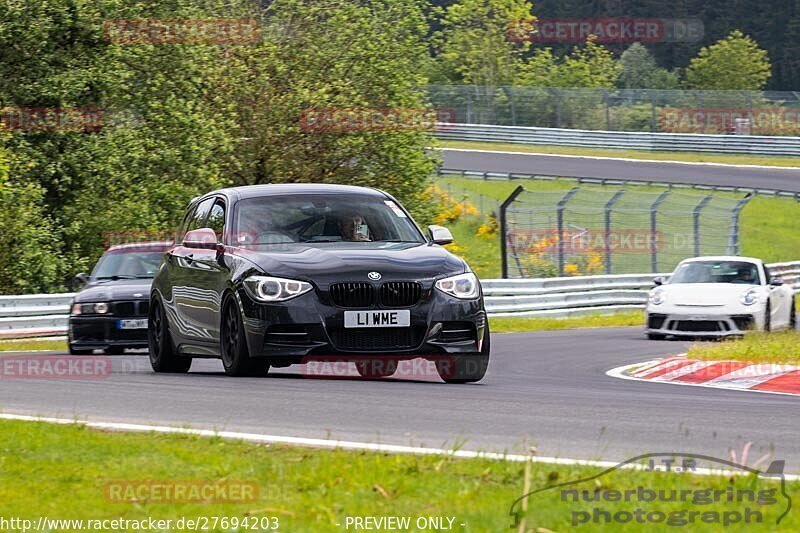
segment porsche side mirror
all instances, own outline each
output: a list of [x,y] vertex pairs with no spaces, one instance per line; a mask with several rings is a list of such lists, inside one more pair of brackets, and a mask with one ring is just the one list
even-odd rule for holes
[[450,231],[446,228],[441,226],[435,225],[429,225],[428,229],[430,236],[431,241],[436,244],[443,245],[449,244],[453,242],[453,237]]
[[661,276],[657,276],[659,277],[655,277],[653,281],[656,286],[659,286],[664,284],[665,282],[665,278]]
[[770,281],[770,286],[775,287],[776,287],[780,286],[784,284],[783,279],[780,277],[773,277]]
[[213,229],[209,228],[201,228],[187,232],[183,240],[183,246],[187,248],[206,249],[212,250],[217,248],[217,236]]

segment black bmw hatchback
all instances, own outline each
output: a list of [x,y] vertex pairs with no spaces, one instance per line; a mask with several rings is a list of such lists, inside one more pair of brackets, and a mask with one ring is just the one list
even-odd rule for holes
[[490,350],[490,334],[479,281],[464,261],[441,246],[453,241],[448,229],[430,225],[427,236],[393,197],[376,189],[339,185],[289,184],[252,186],[217,190],[192,201],[173,247],[167,251],[152,284],[148,329],[151,365],[156,372],[188,372],[193,358],[221,358],[227,375],[261,375],[271,368],[303,363],[319,358],[356,362],[358,373],[366,377],[392,376],[399,361],[420,357],[433,362],[440,377],[449,384],[481,381],[487,369]]

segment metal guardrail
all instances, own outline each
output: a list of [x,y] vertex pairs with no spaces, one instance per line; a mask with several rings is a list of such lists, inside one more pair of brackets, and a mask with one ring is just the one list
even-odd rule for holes
[[[482,284],[487,310],[491,316],[536,317],[560,317],[641,309],[645,307],[649,290],[653,287],[653,279],[658,276],[668,276],[668,273],[644,274],[526,279],[483,280]],[[772,275],[782,277],[784,282],[791,285],[796,293],[800,291],[800,261],[766,265]]]
[[[667,274],[632,274],[596,276],[527,279],[490,279],[481,281],[487,310],[491,316],[506,316],[525,317],[529,316],[558,317],[642,309],[646,305],[648,291],[653,285],[654,277]],[[69,307],[75,293],[60,294],[11,296],[0,296],[0,338],[18,338],[63,335],[67,332]],[[772,275],[782,277],[785,283],[791,284],[796,292],[800,292],[800,261],[767,265]]]
[[800,156],[800,137],[788,137],[663,133],[603,131],[530,127],[500,126],[495,125],[438,123],[435,134],[438,138],[451,140],[568,146],[594,148],[631,149],[655,151],[690,152],[705,152],[735,154],[792,156]]

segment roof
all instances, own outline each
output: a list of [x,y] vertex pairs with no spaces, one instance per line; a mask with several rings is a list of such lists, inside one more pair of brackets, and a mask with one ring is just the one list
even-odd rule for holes
[[276,195],[299,194],[320,194],[324,195],[335,194],[368,195],[368,196],[385,197],[385,193],[377,189],[352,185],[305,183],[292,183],[290,184],[270,184],[243,186],[221,189],[207,193],[203,197],[215,194],[222,194],[240,199]]

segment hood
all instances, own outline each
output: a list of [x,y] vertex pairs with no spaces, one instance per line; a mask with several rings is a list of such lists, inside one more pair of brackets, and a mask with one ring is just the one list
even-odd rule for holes
[[79,292],[75,296],[74,302],[78,303],[85,302],[111,301],[124,300],[149,299],[149,295],[152,279],[123,279],[121,280],[103,280],[89,283]]
[[685,284],[667,284],[662,286],[667,297],[667,302],[674,305],[709,306],[721,306],[738,302],[741,295],[753,288],[760,288],[756,285],[725,283],[687,283]]
[[380,273],[383,280],[402,280],[431,278],[462,273],[466,271],[466,263],[440,246],[423,243],[376,243],[332,243],[252,246],[237,249],[237,253],[254,263],[266,273],[273,276],[317,281],[332,280],[366,280],[369,272],[375,271]]

